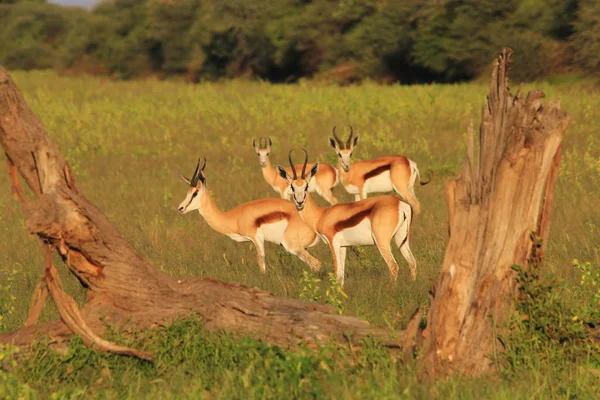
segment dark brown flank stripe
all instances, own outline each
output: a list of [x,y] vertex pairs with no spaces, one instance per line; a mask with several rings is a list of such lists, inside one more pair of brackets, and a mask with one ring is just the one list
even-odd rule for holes
[[335,232],[339,232],[346,229],[353,227],[357,225],[372,212],[373,207],[370,207],[359,212],[355,214],[347,220],[337,222],[334,226]]
[[255,225],[257,228],[265,224],[273,223],[284,219],[289,220],[290,219],[290,215],[286,213],[282,212],[274,212],[272,213],[266,214],[262,216],[257,218],[255,221]]
[[381,166],[380,166],[366,173],[363,178],[365,181],[382,173],[391,169],[391,164],[386,164]]

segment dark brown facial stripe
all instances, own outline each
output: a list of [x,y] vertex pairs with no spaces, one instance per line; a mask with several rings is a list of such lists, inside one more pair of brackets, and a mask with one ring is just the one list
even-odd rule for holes
[[258,228],[264,224],[274,223],[285,219],[285,220],[289,220],[290,219],[290,215],[286,213],[282,212],[275,212],[267,214],[257,218],[255,222],[255,226]]
[[193,195],[191,197],[189,201],[185,207],[186,210],[189,207],[191,203],[198,194],[198,191],[195,191]]
[[373,207],[370,207],[359,212],[355,214],[347,220],[339,221],[334,225],[334,230],[337,232],[353,227],[357,225],[372,212]]
[[387,164],[380,166],[366,173],[362,179],[367,180],[376,176],[386,171],[389,171],[391,167],[391,164]]

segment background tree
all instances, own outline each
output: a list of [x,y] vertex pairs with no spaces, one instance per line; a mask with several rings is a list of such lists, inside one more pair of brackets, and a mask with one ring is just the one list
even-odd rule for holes
[[598,12],[593,0],[509,0],[501,3],[491,0],[404,1],[380,0],[277,0],[266,2],[247,0],[115,0],[100,3],[91,11],[27,1],[0,3],[0,38],[5,45],[0,46],[0,62],[16,69],[49,68],[83,70],[90,65],[97,65],[90,72],[106,72],[117,78],[128,78],[150,74],[160,75],[187,74],[191,81],[241,76],[288,82],[304,77],[316,77],[337,80],[361,80],[367,78],[378,80],[407,82],[456,81],[476,78],[489,68],[489,59],[503,46],[510,46],[523,55],[514,63],[513,78],[520,80],[532,80],[567,71],[597,75]]
[[573,46],[575,51],[575,56],[576,60],[580,65],[591,73],[598,74],[600,70],[600,8],[595,0],[582,0],[580,4],[580,8],[577,14],[577,18],[574,22]]

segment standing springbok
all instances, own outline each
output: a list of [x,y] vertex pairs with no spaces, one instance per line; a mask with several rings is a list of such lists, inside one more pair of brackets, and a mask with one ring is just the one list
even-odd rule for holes
[[416,280],[416,261],[409,247],[410,228],[412,217],[412,210],[411,206],[392,195],[377,196],[351,203],[342,203],[325,208],[318,207],[313,201],[307,190],[311,180],[317,173],[319,169],[319,163],[314,164],[306,175],[308,157],[306,150],[302,149],[305,153],[305,160],[299,178],[293,169],[293,176],[288,175],[287,170],[278,165],[277,168],[279,173],[291,187],[296,208],[305,222],[330,246],[337,281],[343,286],[346,254],[346,246],[357,246],[376,245],[389,268],[392,277],[396,280],[398,273],[398,265],[391,251],[390,242],[393,237],[401,253],[408,263],[412,278]]
[[[359,141],[359,136],[353,137],[354,133],[350,125],[350,135],[345,144],[336,136],[336,126],[333,130],[333,138],[329,137],[330,144],[335,150],[338,156],[340,181],[348,193],[355,195],[355,200],[367,199],[368,193],[394,191],[412,206],[416,214],[420,214],[420,204],[414,192],[414,185],[419,173],[416,163],[404,156],[386,156],[370,160],[361,161],[351,164],[351,156]],[[421,186],[428,184],[431,179],[425,182],[420,181]]]
[[189,184],[189,189],[184,200],[179,206],[178,211],[182,214],[195,210],[199,211],[211,228],[239,242],[251,241],[255,246],[258,253],[258,262],[262,273],[266,272],[264,241],[280,244],[290,253],[296,256],[310,266],[313,271],[318,271],[320,267],[320,262],[306,251],[306,248],[315,245],[319,239],[315,233],[302,219],[292,203],[286,200],[275,198],[268,198],[245,203],[227,212],[222,212],[215,204],[210,194],[206,189],[206,180],[203,172],[206,165],[206,158],[201,168],[199,160],[191,180],[179,174],[182,179]]
[[[260,165],[262,169],[263,176],[269,185],[285,199],[289,199],[292,193],[286,181],[280,177],[276,170],[270,162],[269,157],[272,144],[271,138],[260,137],[258,145],[253,137],[252,141],[252,145],[258,156]],[[309,188],[309,192],[316,192],[327,201],[331,204],[337,204],[338,200],[332,195],[332,189],[338,184],[338,173],[336,169],[329,165],[322,163],[319,171]],[[287,169],[290,174],[292,171],[293,166]],[[302,166],[298,165],[294,167],[298,170]],[[312,167],[313,163],[308,166]]]

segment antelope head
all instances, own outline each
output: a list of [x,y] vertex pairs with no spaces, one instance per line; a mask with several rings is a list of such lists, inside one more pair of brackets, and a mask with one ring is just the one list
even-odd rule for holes
[[[206,158],[205,158],[199,159],[193,175],[191,179],[189,179],[179,173],[179,175],[189,186],[185,199],[180,204],[178,209],[179,213],[183,214],[195,210],[200,209],[200,200],[206,189],[206,180],[203,171],[206,165]],[[203,159],[202,167],[199,166],[202,159]]]
[[270,137],[266,138],[262,136],[259,140],[258,146],[254,138],[252,140],[252,145],[258,155],[260,167],[264,169],[267,165],[268,157],[271,149],[272,141]]
[[345,144],[342,141],[336,134],[336,128],[334,125],[333,130],[333,137],[329,137],[329,141],[330,145],[334,148],[339,159],[341,166],[346,173],[350,170],[352,152],[357,145],[359,141],[359,135],[354,136],[353,128],[350,125],[350,135],[347,140]]
[[302,211],[304,208],[309,185],[310,181],[318,171],[319,167],[319,163],[315,163],[308,173],[306,173],[306,168],[308,161],[308,155],[305,149],[302,149],[305,155],[305,159],[302,168],[300,177],[297,176],[297,172],[292,161],[292,153],[294,149],[291,149],[288,155],[289,162],[293,173],[293,177],[290,177],[286,170],[278,164],[277,169],[280,176],[285,179],[291,188],[294,202],[298,211]]

